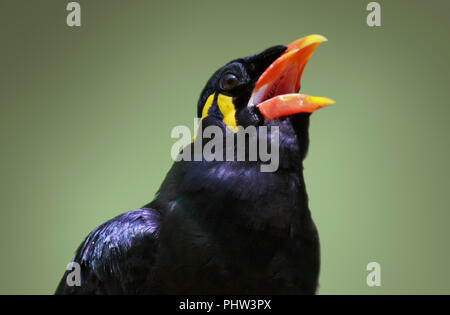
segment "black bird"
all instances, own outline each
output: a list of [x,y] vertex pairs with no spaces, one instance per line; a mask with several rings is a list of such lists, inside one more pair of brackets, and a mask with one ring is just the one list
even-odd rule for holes
[[[175,162],[166,177],[153,201],[140,209],[125,213],[101,225],[91,232],[77,250],[73,261],[81,266],[81,284],[75,285],[66,279],[71,273],[66,271],[55,294],[315,294],[318,283],[320,256],[318,234],[310,213],[303,175],[303,160],[307,152],[309,119],[310,114],[317,109],[333,103],[331,99],[298,94],[303,69],[316,47],[327,39],[319,35],[310,35],[285,46],[274,46],[258,54],[232,61],[214,73],[201,93],[198,105],[198,117],[202,119],[200,131],[211,125],[236,138],[245,126],[268,127],[269,133],[244,134],[244,147],[249,150],[252,139],[268,141],[277,134],[279,138],[279,146],[270,145],[272,150],[279,149],[279,162],[275,171],[262,171],[261,165],[267,164],[258,153],[256,160],[250,160],[247,152],[243,161],[236,159],[236,150],[232,150],[234,159],[225,161],[206,159],[203,153],[199,160],[186,159]],[[207,138],[198,137],[181,151],[194,158],[193,149],[198,140],[203,147]],[[220,147],[210,151],[220,156]]]

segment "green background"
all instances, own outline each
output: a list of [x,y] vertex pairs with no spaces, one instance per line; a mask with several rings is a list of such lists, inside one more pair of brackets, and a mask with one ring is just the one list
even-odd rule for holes
[[[81,1],[82,27],[72,28],[66,25],[66,1],[33,1],[1,0],[0,5],[0,196],[1,200],[0,247],[0,293],[49,294],[53,292],[77,246],[94,227],[120,213],[137,208],[151,200],[171,165],[170,148],[175,141],[169,135],[175,125],[192,126],[198,95],[211,74],[229,60],[254,53],[276,44],[286,44],[302,36],[314,33],[324,34],[330,40],[318,49],[304,72],[302,86],[303,93],[332,97],[337,104],[312,115],[310,151],[305,163],[305,173],[312,213],[320,233],[322,250],[321,294],[449,293],[449,175],[449,55],[450,3],[446,1],[381,1],[382,27],[369,28],[366,24],[366,1],[111,1]],[[366,286],[366,265],[372,261],[381,263],[382,287]]]

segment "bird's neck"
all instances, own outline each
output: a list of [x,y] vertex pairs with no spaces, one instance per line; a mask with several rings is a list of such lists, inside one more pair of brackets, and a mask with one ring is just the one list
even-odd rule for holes
[[195,221],[203,222],[206,228],[212,228],[216,230],[240,228],[256,231],[264,231],[275,234],[286,235],[292,232],[292,225],[309,222],[310,218],[306,188],[304,181],[302,162],[306,154],[308,145],[308,135],[309,115],[297,115],[291,118],[276,122],[280,129],[279,168],[273,172],[261,172],[261,163],[257,162],[217,161],[186,161],[176,162],[169,173],[160,189],[159,195],[155,202],[164,205],[171,205],[168,210],[177,209],[180,215],[188,217]]

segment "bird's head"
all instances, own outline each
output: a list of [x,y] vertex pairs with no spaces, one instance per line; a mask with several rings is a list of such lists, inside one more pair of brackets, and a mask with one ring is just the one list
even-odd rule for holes
[[320,108],[334,103],[330,98],[316,97],[298,93],[300,88],[300,81],[304,67],[314,51],[326,38],[320,35],[311,35],[299,39],[286,46],[275,46],[267,49],[260,53],[250,56],[233,60],[215,72],[206,85],[201,94],[198,104],[198,117],[210,124],[225,126],[232,131],[236,131],[239,125],[245,126],[254,123],[251,116],[258,116],[261,121],[269,121],[299,113],[311,113]]

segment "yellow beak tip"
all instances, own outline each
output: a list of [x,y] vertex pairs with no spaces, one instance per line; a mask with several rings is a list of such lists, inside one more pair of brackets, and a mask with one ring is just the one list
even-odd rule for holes
[[318,34],[314,34],[310,36],[315,39],[313,40],[320,43],[324,42],[327,42],[328,40],[325,36]]
[[335,101],[331,99],[326,97],[322,97],[310,96],[311,100],[310,100],[312,104],[314,104],[321,107],[328,106],[335,104]]

